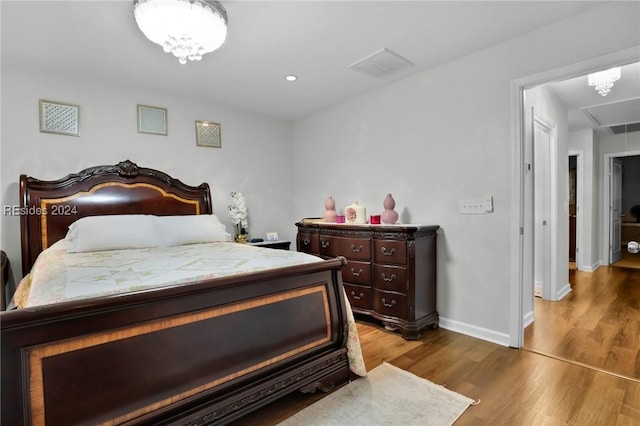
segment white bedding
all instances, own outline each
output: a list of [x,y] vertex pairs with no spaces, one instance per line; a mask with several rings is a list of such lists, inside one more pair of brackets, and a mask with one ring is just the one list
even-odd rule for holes
[[65,242],[61,240],[42,252],[38,258],[28,278],[31,282],[29,294],[25,301],[17,301],[17,305],[22,308],[74,300],[122,293],[233,275],[249,273],[275,268],[322,261],[320,258],[299,252],[268,249],[228,242],[219,242],[176,246],[75,253],[71,253],[66,250]]

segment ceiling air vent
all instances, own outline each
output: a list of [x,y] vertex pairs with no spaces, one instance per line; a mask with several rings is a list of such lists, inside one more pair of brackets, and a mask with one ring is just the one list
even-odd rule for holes
[[355,62],[348,67],[377,78],[381,78],[401,69],[411,66],[413,63],[400,55],[386,48],[383,48],[366,57]]
[[633,98],[620,101],[615,101],[610,103],[585,107],[581,109],[586,116],[596,125],[605,127],[616,126],[627,123],[636,123],[640,117],[640,98]]
[[627,133],[632,132],[640,131],[640,123],[629,123],[631,124],[627,124],[611,126],[610,125],[609,129],[614,135]]

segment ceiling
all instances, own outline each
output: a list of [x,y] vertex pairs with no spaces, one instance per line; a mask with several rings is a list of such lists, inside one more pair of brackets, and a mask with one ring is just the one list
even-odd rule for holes
[[[587,75],[580,76],[562,81],[545,84],[568,108],[569,114],[568,118],[569,126],[569,131],[574,131],[586,129],[594,129],[601,134],[613,134],[608,128],[620,126],[623,133],[625,129],[624,125],[640,123],[640,62],[621,66],[621,77],[606,96],[602,96],[592,87],[588,85]],[[637,126],[626,126],[630,130],[638,131]]]
[[[295,119],[339,102],[447,62],[602,4],[594,1],[332,1],[222,1],[229,15],[229,32],[225,44],[218,50],[204,56],[202,61],[183,65],[143,36],[134,22],[132,1],[2,1],[1,5],[2,64],[42,69],[55,73],[114,82],[115,84],[161,91],[236,109],[289,119]],[[376,77],[348,68],[351,64],[384,48],[389,49],[410,61],[412,65],[382,77]],[[283,78],[288,74],[298,75],[298,81],[291,83]],[[558,93],[571,92],[570,88],[557,86]],[[616,97],[613,91],[606,100]]]

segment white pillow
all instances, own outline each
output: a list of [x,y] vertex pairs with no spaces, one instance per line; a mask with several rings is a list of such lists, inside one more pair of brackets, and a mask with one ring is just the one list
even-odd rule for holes
[[163,241],[165,247],[198,243],[202,243],[224,241],[231,241],[231,235],[227,233],[224,225],[218,219],[216,215],[201,215],[169,216],[156,216],[155,218],[158,229]]
[[83,252],[152,247],[162,246],[163,242],[161,235],[159,235],[154,217],[150,215],[106,215],[102,216],[90,216],[79,219],[70,225],[65,240],[69,252]]

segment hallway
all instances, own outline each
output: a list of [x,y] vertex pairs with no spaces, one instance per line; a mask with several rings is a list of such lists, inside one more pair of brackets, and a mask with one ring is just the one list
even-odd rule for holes
[[535,322],[525,329],[525,340],[524,349],[611,373],[640,382],[640,269],[614,266],[599,267],[595,272],[583,272],[570,269],[570,280],[572,291],[560,302],[551,302],[535,297]]

